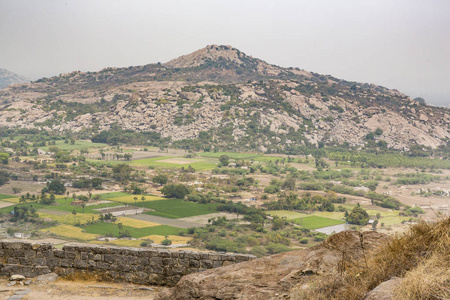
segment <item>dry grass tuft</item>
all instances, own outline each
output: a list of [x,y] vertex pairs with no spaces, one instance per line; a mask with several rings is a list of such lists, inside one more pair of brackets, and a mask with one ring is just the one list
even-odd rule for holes
[[367,260],[362,259],[356,262],[339,275],[317,276],[309,279],[307,285],[298,286],[292,295],[294,299],[363,299],[367,293],[383,282],[394,277],[404,277],[403,283],[395,291],[396,299],[449,299],[450,281],[450,216],[435,223],[427,223],[423,221],[411,227],[405,234],[395,236],[384,245],[366,256]]

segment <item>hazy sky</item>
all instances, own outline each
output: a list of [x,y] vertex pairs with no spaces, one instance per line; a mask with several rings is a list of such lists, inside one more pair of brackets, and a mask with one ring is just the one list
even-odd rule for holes
[[109,66],[119,67],[167,61],[211,44],[222,44],[234,46],[247,54],[284,67],[296,67],[349,80],[379,84],[391,88],[395,88],[413,97],[422,97],[432,104],[450,105],[450,0],[312,0],[308,1],[296,0],[179,0],[152,1],[84,0],[43,1],[39,0],[0,0],[0,67],[34,79],[57,75],[75,70],[96,71]]

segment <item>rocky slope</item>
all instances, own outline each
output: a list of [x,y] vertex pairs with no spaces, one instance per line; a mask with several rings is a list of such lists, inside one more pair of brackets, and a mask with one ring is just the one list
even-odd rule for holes
[[243,149],[265,151],[281,151],[301,145],[316,144],[338,144],[346,142],[350,145],[362,147],[368,143],[400,150],[407,149],[414,144],[435,148],[447,142],[450,137],[450,110],[423,105],[397,91],[374,85],[350,82],[293,68],[281,68],[251,57],[230,46],[219,46],[213,45],[165,63],[125,68],[109,68],[96,72],[74,72],[18,86],[12,86],[0,91],[0,127],[39,128],[63,132],[70,131],[86,136],[109,128],[114,124],[133,131],[154,131],[174,141],[186,139],[196,139],[200,136],[207,137],[207,142],[224,149]]
[[4,69],[0,68],[0,89],[4,88],[12,84],[29,82],[29,80],[24,77]]
[[334,235],[321,245],[305,250],[293,251],[257,259],[247,262],[191,274],[183,277],[175,287],[158,295],[156,299],[160,300],[167,299],[199,299],[203,300],[216,299],[285,299],[290,298],[291,289],[300,284],[306,286],[309,278],[313,275],[336,275],[341,272],[345,266],[353,263],[364,255],[365,251],[372,250],[388,239],[385,235],[375,232],[367,232],[361,233],[354,231],[346,231]]

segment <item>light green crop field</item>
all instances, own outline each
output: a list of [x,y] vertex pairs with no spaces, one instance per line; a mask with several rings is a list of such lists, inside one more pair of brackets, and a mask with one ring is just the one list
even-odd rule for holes
[[76,150],[86,148],[84,149],[91,148],[99,148],[108,147],[108,145],[107,144],[99,143],[93,143],[89,141],[83,140],[76,140],[74,145],[71,145],[70,142],[66,144],[64,140],[58,140],[57,142],[56,140],[56,145],[52,145],[43,147],[39,147],[45,151],[49,151],[49,147],[55,146],[61,149],[62,150]]
[[[152,235],[159,235],[163,236],[168,235],[178,235],[182,232],[186,232],[186,229],[179,228],[165,225],[161,225],[143,228],[138,228],[126,226],[124,224],[123,229],[129,232],[133,238],[139,238]],[[118,236],[119,230],[117,223],[107,223],[103,222],[87,226],[83,228],[85,232],[93,234],[106,235],[110,234],[114,236]]]
[[169,157],[157,157],[131,161],[130,165],[139,166],[144,166],[148,167],[151,166],[155,167],[174,168],[183,168],[181,167],[187,168],[190,166],[197,170],[202,170],[211,169],[217,166],[215,161],[199,158],[195,159],[190,159],[179,157],[180,158],[174,157]]
[[4,194],[0,194],[0,200],[10,199],[13,198],[17,198],[17,196],[8,195]]
[[338,220],[340,220],[344,218],[345,216],[343,212],[338,212],[334,211],[336,212],[315,212],[311,215],[316,216],[327,218]]
[[331,226],[345,223],[344,221],[316,216],[309,216],[307,217],[295,219],[294,220],[295,223],[309,229],[316,229]]
[[155,210],[153,211],[144,212],[146,214],[158,216],[175,219],[206,214],[213,213],[217,212],[216,208],[218,204],[214,203],[201,204],[199,203],[186,201],[178,199],[168,199],[164,200],[147,202],[143,205],[147,208]]
[[277,216],[281,218],[283,218],[283,217],[289,220],[310,216],[307,214],[305,214],[292,211],[282,210],[275,210],[273,211],[267,211],[268,214],[272,216]]
[[201,153],[198,153],[198,155],[203,157],[218,158],[223,155],[227,155],[229,158],[234,159],[247,159],[256,158],[261,156],[261,154],[255,153],[245,153],[227,152],[205,152]]
[[[137,206],[142,205],[143,200],[142,202],[141,197],[145,197],[144,203],[145,202],[151,201],[166,200],[166,198],[161,197],[147,194],[143,195],[131,195],[126,193],[118,192],[112,192],[114,193],[109,193],[101,194],[102,199],[123,203],[130,204],[134,204],[139,205]],[[137,199],[137,201],[134,200],[135,196]]]
[[[280,161],[284,158],[283,157],[267,156],[258,156],[260,157],[251,158],[255,161],[266,162],[274,162],[278,160]],[[287,158],[285,158],[285,163],[287,163]]]

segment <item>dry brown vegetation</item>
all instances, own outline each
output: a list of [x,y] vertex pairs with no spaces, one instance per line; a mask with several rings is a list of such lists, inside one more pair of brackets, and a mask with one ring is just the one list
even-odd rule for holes
[[382,283],[395,277],[403,278],[400,284],[395,287],[393,293],[395,299],[450,299],[450,217],[445,217],[434,223],[421,222],[413,226],[404,234],[395,236],[383,246],[375,250],[353,264],[345,267],[339,276],[317,276],[305,284],[299,284],[292,293],[292,299],[363,299],[366,294]]

